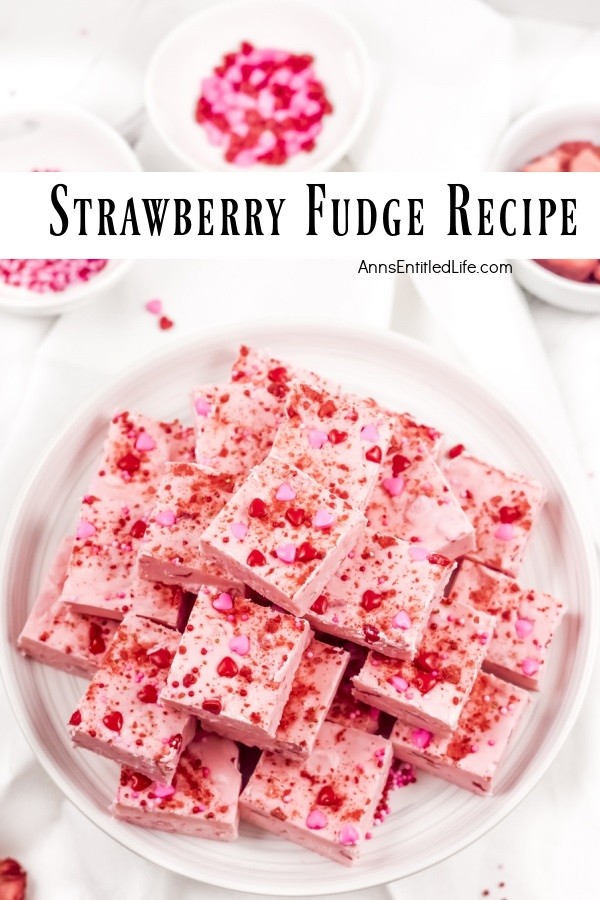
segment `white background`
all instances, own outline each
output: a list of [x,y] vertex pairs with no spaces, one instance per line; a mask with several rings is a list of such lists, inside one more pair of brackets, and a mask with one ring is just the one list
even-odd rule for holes
[[[0,316],[0,424],[4,440],[0,466],[0,515],[4,515],[35,457],[77,403],[133,359],[186,333],[200,332],[210,325],[254,315],[302,314],[397,328],[424,340],[521,405],[522,415],[542,429],[550,451],[578,466],[574,453],[582,460],[591,496],[599,481],[600,317],[572,315],[535,302],[528,305],[507,279],[420,281],[418,296],[412,283],[392,279],[358,280],[345,264],[197,264],[148,262],[135,267],[111,297],[54,322]],[[418,147],[400,131],[391,143],[384,118],[355,152],[351,165],[367,168],[443,168],[444,154],[453,154],[453,165],[480,166],[509,118],[543,98],[596,95],[600,73],[600,31],[577,25],[526,19],[499,21],[475,0],[414,3],[350,0],[340,3],[356,21],[382,67],[384,43],[375,16],[389,15],[402,31],[392,33],[403,52],[395,61],[407,118],[427,110],[419,124],[424,143]],[[488,888],[491,900],[558,900],[575,895],[584,900],[597,897],[596,860],[600,793],[597,759],[600,725],[595,699],[600,683],[598,671],[579,723],[547,775],[520,808],[490,834],[449,861],[389,888],[360,893],[365,900],[475,900]],[[140,113],[140,75],[151,48],[165,28],[202,4],[193,0],[54,2],[4,0],[0,53],[0,101],[46,94],[80,102],[105,116],[132,137],[146,167],[173,168],[173,164]],[[30,871],[33,900],[147,900],[227,898],[233,895],[172,877],[127,852],[102,835],[60,796],[26,747],[4,699],[0,697],[0,856],[15,854]],[[161,297],[177,325],[171,332],[160,332],[142,304],[153,295]],[[457,66],[457,50],[467,45],[473,62]],[[442,73],[451,83],[452,109],[440,88]],[[389,100],[385,95],[375,115],[382,115]],[[407,90],[411,72],[418,89]]]

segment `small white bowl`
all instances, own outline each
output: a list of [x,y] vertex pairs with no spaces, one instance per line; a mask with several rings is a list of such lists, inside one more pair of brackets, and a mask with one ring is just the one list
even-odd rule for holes
[[[85,110],[65,105],[32,107],[9,106],[0,113],[0,171],[56,170],[61,171],[140,171],[141,167],[133,151],[118,133],[103,121]],[[25,288],[9,286],[0,280],[0,309],[21,315],[38,316],[55,315],[69,310],[92,299],[118,281],[126,272],[131,264],[129,260],[110,260],[105,268],[86,282],[79,282],[61,292],[42,294]]]
[[[563,142],[573,140],[588,140],[600,145],[600,103],[594,102],[566,103],[562,102],[536,107],[516,120],[506,131],[497,148],[491,162],[491,169],[499,171],[518,171],[534,157],[544,154]],[[532,260],[511,260],[514,275],[519,284],[535,296],[554,305],[574,311],[590,313],[600,313],[600,285],[576,282],[552,273]],[[598,251],[600,257],[600,239]]]
[[[276,169],[288,171],[329,170],[340,160],[353,144],[366,120],[372,93],[370,68],[366,49],[360,37],[351,26],[328,10],[301,0],[239,0],[235,2],[212,6],[180,24],[161,43],[152,58],[147,72],[145,93],[147,109],[155,128],[174,155],[188,168],[193,170],[230,171],[239,167],[224,160],[223,149],[209,144],[205,130],[195,120],[194,113],[202,79],[210,75],[224,54],[237,50],[242,41],[248,41],[258,48],[268,47],[312,54],[315,58],[315,69],[333,105],[333,112],[324,118],[322,131],[312,152],[296,154]],[[255,165],[252,171],[268,171],[270,167]]]

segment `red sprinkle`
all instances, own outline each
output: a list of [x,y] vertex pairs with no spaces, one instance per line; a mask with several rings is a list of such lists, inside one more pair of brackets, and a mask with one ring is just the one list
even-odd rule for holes
[[112,731],[119,733],[121,731],[123,724],[123,715],[118,711],[111,711],[104,716],[102,720],[105,727]]
[[304,542],[297,547],[296,556],[296,561],[305,562],[309,562],[315,559],[318,555],[317,550],[308,542]]
[[161,648],[147,655],[148,657],[155,666],[160,669],[165,669],[170,667],[173,655],[167,648]]
[[367,611],[371,611],[379,607],[382,602],[382,595],[375,592],[372,590],[368,589],[362,594],[361,606]]
[[262,566],[266,564],[266,559],[263,553],[256,549],[252,549],[247,558],[247,565],[251,567]]
[[69,720],[69,724],[75,726],[80,726],[82,719],[81,714],[79,710],[75,710],[71,716]]
[[158,691],[156,685],[148,684],[143,687],[140,690],[137,694],[137,698],[143,703],[157,703],[158,699]]
[[217,672],[219,676],[230,678],[238,674],[238,667],[234,660],[230,657],[224,657],[220,662],[217,668]]
[[208,699],[202,702],[202,709],[210,713],[217,715],[221,713],[222,709],[222,702],[218,699]]
[[499,511],[499,515],[501,523],[507,524],[511,524],[518,520],[521,516],[521,512],[517,507],[511,506],[502,506]]
[[265,518],[267,515],[267,507],[264,501],[259,498],[254,498],[250,503],[248,509],[248,516],[255,518]]
[[159,318],[158,323],[160,330],[167,330],[171,329],[174,325],[174,321],[168,317],[163,315]]
[[367,460],[377,463],[381,463],[382,457],[382,453],[381,448],[377,445],[373,446],[373,447],[366,451],[365,456]]
[[322,594],[315,600],[310,609],[317,614],[322,615],[327,611],[328,605],[326,596]]
[[40,294],[59,293],[78,283],[85,283],[104,269],[107,264],[108,260],[46,259],[0,259],[0,281],[13,287],[22,288]]
[[130,535],[136,539],[141,539],[145,534],[147,528],[147,524],[141,519],[135,522],[132,526],[130,530]]
[[450,459],[454,459],[463,453],[466,447],[460,443],[456,445],[449,449],[447,454]]

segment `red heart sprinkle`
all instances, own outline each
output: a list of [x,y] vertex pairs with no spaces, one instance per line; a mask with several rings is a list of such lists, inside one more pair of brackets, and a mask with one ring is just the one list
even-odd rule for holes
[[96,622],[90,622],[89,627],[89,637],[88,650],[93,655],[97,655],[105,653],[106,649],[106,644],[102,632],[101,626]]
[[139,470],[141,461],[138,457],[131,453],[127,453],[117,461],[117,467],[122,471],[126,472],[131,475],[132,474]]
[[521,512],[517,507],[511,506],[502,506],[499,511],[499,515],[501,523],[506,524],[511,524],[517,520],[521,517]]
[[177,751],[181,750],[182,742],[182,735],[178,733],[171,737],[168,743],[168,746]]
[[123,724],[123,717],[121,713],[117,711],[111,711],[103,717],[102,721],[106,728],[117,733],[121,731]]
[[428,556],[428,560],[430,564],[445,566],[450,565],[450,560],[446,557],[437,553],[433,553]]
[[317,804],[329,807],[339,806],[340,802],[340,798],[336,794],[330,785],[326,785],[320,790],[316,800]]
[[371,611],[379,607],[382,601],[382,595],[375,592],[372,590],[368,589],[362,594],[361,606],[367,611]]
[[274,383],[280,384],[284,384],[289,380],[289,376],[286,368],[282,366],[278,366],[268,371],[267,375],[269,380]]
[[248,515],[252,517],[258,518],[262,518],[266,517],[267,513],[267,507],[264,501],[259,498],[254,498],[250,503],[248,509]]
[[224,657],[218,665],[217,672],[220,676],[230,678],[238,674],[238,667],[234,660],[230,657]]
[[463,453],[465,449],[464,445],[460,443],[456,445],[449,449],[447,454],[450,459],[454,459]]
[[416,676],[412,680],[412,684],[423,694],[427,694],[438,682],[438,677],[432,673],[424,672],[418,672]]
[[173,655],[167,648],[161,648],[147,655],[148,657],[155,666],[160,669],[165,669],[170,667]]
[[381,448],[377,445],[373,446],[373,447],[366,451],[365,456],[367,460],[377,463],[381,463],[382,457],[382,453]]
[[438,670],[440,665],[440,659],[437,653],[433,652],[424,652],[417,655],[414,660],[413,663],[416,668],[429,673],[433,672]]
[[82,719],[81,714],[79,710],[75,710],[71,716],[69,720],[69,724],[75,726],[80,726]]
[[395,478],[404,471],[411,465],[411,461],[405,456],[400,454],[395,454],[392,458],[392,476]]
[[328,603],[327,599],[325,595],[321,594],[314,602],[311,607],[311,610],[317,614],[322,615],[326,612],[328,607]]
[[297,527],[301,525],[304,520],[305,514],[304,509],[291,507],[287,510],[285,514],[285,518],[293,525]]
[[262,552],[256,549],[252,549],[247,558],[247,565],[253,567],[266,565],[266,559]]
[[130,530],[130,534],[133,538],[137,539],[141,539],[145,534],[147,528],[147,524],[141,519],[135,522],[132,526]]
[[172,320],[166,316],[161,316],[158,322],[160,330],[167,330],[172,328],[174,324],[173,320]]
[[348,433],[337,429],[330,429],[328,436],[330,442],[335,445],[343,442],[348,438]]
[[363,632],[366,643],[376,643],[379,639],[379,630],[375,627],[370,624],[364,624],[363,627]]
[[146,790],[153,784],[153,780],[144,774],[137,772],[131,772],[129,780],[133,791],[138,792]]
[[147,684],[138,691],[137,696],[138,700],[143,703],[157,703],[158,699],[158,691],[156,685]]
[[309,562],[315,559],[318,555],[317,550],[308,542],[304,542],[297,547],[296,556],[296,561],[305,562]]
[[221,713],[222,709],[222,702],[218,699],[208,699],[202,702],[202,709],[212,714],[217,715]]

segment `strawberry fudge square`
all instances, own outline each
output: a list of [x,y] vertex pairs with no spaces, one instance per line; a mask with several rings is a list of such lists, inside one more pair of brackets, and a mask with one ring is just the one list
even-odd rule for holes
[[192,428],[184,426],[177,420],[170,422],[160,422],[137,413],[119,412],[111,421],[104,444],[99,465],[90,487],[90,494],[96,494],[102,497],[121,499],[127,501],[152,502],[166,462],[171,461],[190,461],[194,459],[194,432]]
[[372,650],[358,675],[353,678],[354,693],[357,698],[415,726],[446,733],[455,729],[462,709],[470,693],[490,643],[495,623],[495,618],[457,601],[443,599],[431,614],[415,658],[410,662],[390,659]]
[[241,777],[238,765],[239,750],[232,740],[199,731],[181,755],[171,784],[158,783],[138,772],[125,768],[121,771],[120,783],[111,810],[116,818],[134,825],[213,840],[230,841],[238,838],[238,802],[241,785]]
[[261,746],[275,735],[299,665],[312,634],[307,622],[244,598],[238,591],[222,592],[215,588],[201,587],[160,697],[171,707],[197,716],[207,729],[248,745]]
[[330,491],[358,508],[364,509],[373,491],[381,470],[381,464],[391,441],[393,418],[366,401],[349,394],[335,395],[303,383],[294,383],[286,401],[287,418],[277,430],[271,455],[278,457],[308,474]]
[[543,486],[518,474],[507,473],[480,460],[465,452],[463,445],[458,444],[448,450],[442,464],[442,468],[454,493],[474,526],[476,538],[476,549],[468,554],[470,558],[513,577],[517,576],[530,533],[545,501],[546,492]]
[[231,476],[208,472],[193,463],[167,463],[139,549],[138,558],[139,573],[142,578],[181,586],[192,591],[201,584],[210,584],[226,588],[230,586],[241,587],[239,580],[230,578],[221,567],[200,550],[200,538],[205,529],[234,493],[234,482]]
[[395,431],[395,439],[388,452],[366,513],[371,525],[391,532],[399,537],[412,542],[429,553],[439,553],[453,560],[475,550],[475,531],[437,463],[428,451],[408,446],[406,441],[399,442]]
[[392,746],[386,739],[351,728],[345,728],[326,721],[321,729],[313,753],[306,761],[293,761],[269,752],[264,752],[240,797],[241,818],[268,831],[281,836],[342,864],[351,865],[358,860],[362,845],[373,824],[374,815],[386,782],[392,759]]
[[471,694],[462,712],[456,729],[451,735],[442,735],[398,720],[390,736],[395,756],[455,785],[480,794],[492,794],[498,769],[504,757],[512,735],[530,700],[528,692],[511,685],[490,674],[480,673],[476,680]]
[[366,528],[357,543],[307,613],[307,617],[315,630],[331,634],[399,659],[410,659],[415,655],[432,606],[441,599],[446,584],[456,564],[438,554],[422,555],[416,547],[388,533]]
[[296,671],[290,694],[273,740],[266,742],[265,748],[281,754],[292,759],[303,759],[308,757],[313,749],[320,729],[327,715],[351,655],[341,648],[335,647],[313,639],[308,646]]
[[242,345],[239,350],[238,355],[232,366],[231,377],[232,382],[236,383],[251,384],[266,389],[271,395],[279,400],[283,409],[283,403],[294,381],[300,381],[334,393],[339,391],[338,385],[313,372],[280,360],[250,347]]
[[237,578],[264,597],[292,613],[304,615],[356,541],[366,522],[362,513],[322,487],[307,474],[275,457],[270,456],[250,473],[248,478],[204,532],[200,548],[224,568],[231,577]]
[[522,687],[537,690],[543,675],[548,653],[556,631],[566,610],[565,604],[546,593],[537,590],[521,588],[513,579],[465,559],[453,584],[451,596],[480,610],[496,616],[497,623],[483,665],[485,670]]
[[204,385],[195,389],[192,394],[192,403],[195,422],[197,463],[214,471],[232,476],[238,483],[243,480],[251,469],[266,457],[272,445],[275,433],[284,415],[281,401],[263,387],[245,383],[231,383],[224,385]]
[[63,592],[63,599],[79,612],[121,619],[131,608],[130,586],[135,573],[134,566],[140,541],[146,531],[148,508],[138,503],[87,495],[83,500]]
[[147,619],[129,614],[119,626],[102,664],[94,676],[69,722],[69,730],[74,744],[100,754],[161,783],[170,783],[182,751],[194,735],[196,722],[190,715],[163,704],[159,697],[178,646],[180,634]]
[[114,620],[93,616],[85,616],[73,610],[61,600],[61,596],[74,538],[67,536],[61,543],[25,625],[18,639],[17,645],[22,652],[42,663],[72,674],[91,677],[102,661],[117,626]]

